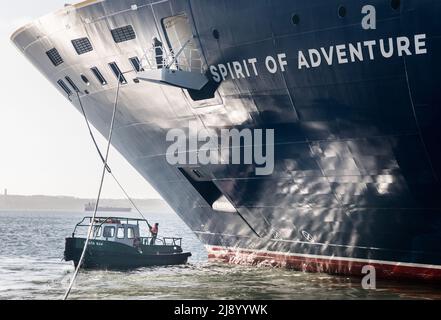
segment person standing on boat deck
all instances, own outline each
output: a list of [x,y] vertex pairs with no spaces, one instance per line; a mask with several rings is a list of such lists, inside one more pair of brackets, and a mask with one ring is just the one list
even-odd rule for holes
[[150,242],[150,245],[154,245],[158,234],[159,228],[159,223],[155,223],[155,225],[153,227],[149,225],[150,229],[151,236],[152,238]]
[[158,69],[162,69],[163,68],[164,60],[164,56],[163,43],[156,37],[152,38],[154,51],[157,67]]

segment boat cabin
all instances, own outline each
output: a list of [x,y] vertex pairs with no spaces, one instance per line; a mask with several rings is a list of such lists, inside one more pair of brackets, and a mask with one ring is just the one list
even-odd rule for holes
[[[91,239],[105,241],[115,242],[131,246],[136,246],[140,245],[147,246],[172,246],[181,247],[182,238],[156,238],[153,242],[151,236],[142,236],[140,226],[143,222],[148,225],[146,220],[141,219],[114,217],[96,217],[94,223],[94,230]],[[92,217],[85,217],[82,221],[77,224],[72,234],[72,238],[74,238],[78,228],[81,227],[89,227],[92,222]]]
[[119,220],[111,220],[103,223],[99,224],[94,227],[93,239],[100,240],[111,241],[123,243],[129,245],[133,245],[135,239],[140,239],[140,229],[138,224],[123,223]]

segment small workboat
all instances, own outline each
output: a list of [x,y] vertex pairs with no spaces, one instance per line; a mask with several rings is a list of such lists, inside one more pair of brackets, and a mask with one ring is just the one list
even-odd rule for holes
[[[95,218],[93,234],[90,238],[81,268],[90,269],[132,269],[150,266],[159,266],[185,264],[191,255],[191,252],[183,252],[181,245],[183,238],[162,238],[140,237],[140,225],[144,223],[148,224],[147,220],[139,219],[113,217],[99,218]],[[86,217],[76,225],[71,237],[66,238],[64,257],[65,261],[73,261],[76,268],[77,267],[86,241],[86,237],[76,237],[77,228],[89,228],[93,220],[93,217]]]

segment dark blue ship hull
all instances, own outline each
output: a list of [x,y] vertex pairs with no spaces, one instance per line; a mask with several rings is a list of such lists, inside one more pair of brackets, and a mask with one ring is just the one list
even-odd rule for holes
[[[33,35],[41,28],[38,24],[15,35],[14,41],[53,83],[68,74],[82,84],[78,74],[87,73],[90,65],[108,64],[111,50],[115,56],[111,60],[126,65],[128,57],[148,46],[153,35],[168,38],[161,19],[185,12],[204,60],[215,72],[207,72],[217,90],[215,95],[131,81],[137,74],[127,75],[129,85],[123,86],[114,144],[127,159],[155,188],[209,249],[211,257],[242,263],[266,263],[313,271],[361,275],[362,265],[376,265],[379,276],[441,280],[441,94],[439,77],[441,72],[441,2],[433,0],[388,1],[272,0],[176,0],[171,1],[139,1],[137,12],[130,9],[129,1],[108,1],[76,8],[76,16],[91,21],[69,35],[70,39],[87,33],[96,47],[95,57],[76,56],[68,42],[64,43],[56,34],[48,36],[52,44],[29,48]],[[275,166],[272,175],[256,176],[254,165],[234,165],[174,166],[166,161],[167,145],[165,136],[170,128],[187,128],[189,121],[197,121],[199,128],[275,129]],[[104,135],[108,130],[116,81],[103,90],[101,85],[92,84],[82,98],[92,122]],[[109,26],[133,25],[138,36],[130,46],[109,44]],[[64,68],[55,68],[43,59],[45,48],[55,46],[66,59]],[[376,8],[376,29],[364,30],[362,7],[368,4]],[[242,64],[243,77],[234,69],[221,78],[219,66],[237,61]],[[235,212],[218,211],[213,204],[223,196],[234,206]],[[264,61],[271,55],[279,64],[276,73],[270,73]],[[318,50],[321,62],[318,66],[309,55],[310,49]],[[246,75],[244,66],[251,59],[255,59],[258,72],[254,73],[250,64]],[[357,57],[349,47],[357,48],[359,42],[362,48]],[[72,97],[73,103],[79,108],[77,97]],[[393,43],[394,51],[389,57],[390,47]]]

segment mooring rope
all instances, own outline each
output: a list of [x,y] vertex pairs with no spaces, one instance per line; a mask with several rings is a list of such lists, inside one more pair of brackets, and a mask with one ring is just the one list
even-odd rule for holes
[[103,164],[106,163],[106,169],[107,171],[112,177],[116,183],[122,191],[127,199],[132,205],[134,208],[144,220],[145,220],[149,227],[151,227],[150,223],[148,221],[143,214],[134,201],[129,195],[125,188],[124,188],[120,182],[116,177],[108,164],[105,160],[103,155],[99,147],[92,130],[84,107],[83,106],[81,98],[78,92],[77,91],[77,95],[83,116],[85,120],[91,139],[94,144],[99,156],[102,160]]
[[[115,120],[118,102],[121,79],[121,72],[118,78],[118,83],[115,100],[112,117],[109,133],[107,147],[103,165],[103,169],[101,177],[100,185],[98,193],[93,216],[89,227],[85,243],[82,252],[81,256],[74,273],[69,286],[64,296],[63,300],[67,300],[71,291],[75,281],[84,259],[92,232],[100,200],[106,172],[108,169],[107,163],[109,155],[111,143]],[[78,97],[79,95],[78,91],[77,93]]]

